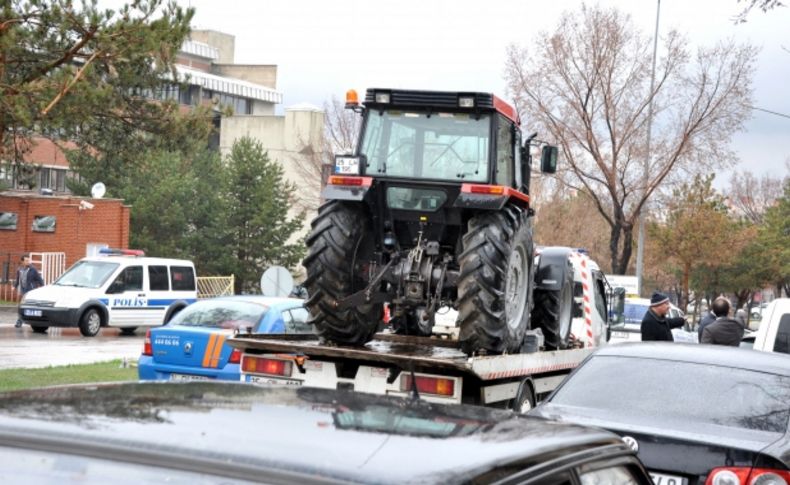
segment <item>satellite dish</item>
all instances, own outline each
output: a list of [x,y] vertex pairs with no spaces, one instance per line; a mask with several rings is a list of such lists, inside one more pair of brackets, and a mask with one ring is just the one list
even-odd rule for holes
[[100,199],[105,195],[106,189],[106,185],[101,182],[97,182],[92,186],[91,190],[91,194],[93,198]]
[[286,268],[279,266],[272,266],[265,271],[262,276],[260,282],[263,295],[273,297],[287,297],[291,292],[294,285],[293,279],[290,273]]

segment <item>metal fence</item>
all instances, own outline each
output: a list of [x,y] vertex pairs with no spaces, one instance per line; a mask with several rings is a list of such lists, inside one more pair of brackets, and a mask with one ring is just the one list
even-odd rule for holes
[[19,268],[23,256],[29,254],[31,258],[31,262],[40,272],[45,284],[49,284],[59,277],[65,270],[65,253],[61,252],[35,252],[31,253],[23,252],[8,252],[4,253],[0,253],[0,300],[5,301],[16,301],[19,297],[13,286],[15,281],[17,269]]
[[220,296],[233,295],[234,293],[235,275],[231,275],[229,276],[222,276],[200,277],[197,278],[197,284],[198,298],[210,298]]

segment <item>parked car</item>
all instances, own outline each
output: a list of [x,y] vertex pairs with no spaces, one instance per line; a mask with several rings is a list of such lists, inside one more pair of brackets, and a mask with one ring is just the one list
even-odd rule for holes
[[266,387],[216,381],[176,383],[120,383],[40,389],[0,394],[0,475],[16,483],[252,483],[427,483],[627,484],[649,485],[649,477],[631,449],[611,432],[525,417],[509,411],[459,405],[442,405],[419,400],[304,387]]
[[[643,318],[650,306],[650,299],[642,298],[626,298],[622,316],[614,319],[615,323],[611,327],[611,334],[608,342],[612,344],[616,343],[631,342],[641,342],[641,323]],[[683,328],[676,328],[671,331],[676,342],[681,342],[698,343],[698,338],[697,333]],[[685,314],[676,305],[671,304],[668,317],[672,318],[683,317],[685,318]]]
[[587,358],[541,405],[530,411],[531,415],[572,423],[602,427],[616,433],[633,447],[657,484],[790,484],[790,357],[725,346],[707,346],[662,342],[605,346]]
[[81,259],[51,284],[30,291],[23,296],[19,308],[19,316],[34,332],[43,333],[50,327],[78,327],[83,336],[90,337],[97,335],[102,327],[116,327],[126,334],[131,334],[139,327],[158,326],[197,299],[196,277],[193,262],[185,260],[143,257],[140,250],[104,250],[108,255]]
[[241,352],[231,347],[224,341],[235,332],[251,330],[256,333],[289,333],[298,334],[313,333],[313,326],[307,322],[309,315],[301,299],[268,297],[253,295],[245,296],[222,297],[198,301],[183,310],[164,326],[147,330],[143,351],[138,362],[138,372],[140,380],[194,380],[203,379],[240,380],[239,367]]

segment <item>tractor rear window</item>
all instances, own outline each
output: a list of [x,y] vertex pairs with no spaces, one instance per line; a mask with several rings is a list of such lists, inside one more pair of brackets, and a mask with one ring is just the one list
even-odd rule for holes
[[367,157],[366,175],[475,182],[483,182],[488,180],[491,117],[487,115],[474,116],[460,113],[423,113],[391,110],[382,112],[374,111],[369,112],[360,152]]
[[440,209],[448,197],[445,192],[441,190],[435,190],[417,189],[397,187],[391,187],[387,189],[387,204],[390,209],[412,210],[424,212],[434,212]]

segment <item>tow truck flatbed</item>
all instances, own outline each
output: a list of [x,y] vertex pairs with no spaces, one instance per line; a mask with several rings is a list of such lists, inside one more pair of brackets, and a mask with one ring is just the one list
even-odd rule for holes
[[377,333],[371,341],[362,346],[350,346],[321,343],[317,337],[308,335],[238,334],[226,342],[246,352],[272,354],[286,354],[306,357],[310,359],[335,359],[360,361],[378,365],[389,364],[405,369],[431,369],[473,374],[481,380],[486,381],[567,371],[574,368],[592,352],[594,348],[587,348],[514,354],[467,356],[458,348],[457,341],[427,337],[402,336],[393,334]]

